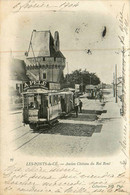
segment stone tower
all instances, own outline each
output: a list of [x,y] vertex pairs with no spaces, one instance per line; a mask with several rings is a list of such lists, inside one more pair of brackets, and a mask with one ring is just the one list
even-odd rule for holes
[[56,31],[53,38],[50,31],[38,31],[34,30],[32,33],[30,42],[28,52],[26,52],[26,64],[27,74],[31,80],[44,80],[50,83],[50,82],[55,83],[59,83],[61,76],[65,67],[65,58],[63,54],[61,53],[60,48],[59,33]]

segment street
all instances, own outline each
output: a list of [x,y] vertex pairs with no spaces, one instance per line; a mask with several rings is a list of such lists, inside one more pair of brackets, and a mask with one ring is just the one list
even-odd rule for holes
[[16,154],[18,150],[28,155],[28,154],[36,156],[60,156],[58,157],[67,156],[97,156],[108,155],[117,151],[119,147],[119,139],[121,139],[122,122],[119,110],[120,110],[119,105],[115,103],[112,93],[112,89],[108,89],[108,93],[105,93],[105,105],[98,100],[89,100],[82,96],[83,108],[83,112],[79,114],[78,118],[75,117],[75,113],[73,113],[68,117],[64,119],[59,119],[59,123],[57,123],[54,127],[50,128],[41,129],[37,131],[30,129],[29,125],[24,126],[22,123],[22,111],[16,111],[15,113],[11,113],[10,115],[12,127],[9,133],[11,138],[11,144],[13,145],[13,149]]

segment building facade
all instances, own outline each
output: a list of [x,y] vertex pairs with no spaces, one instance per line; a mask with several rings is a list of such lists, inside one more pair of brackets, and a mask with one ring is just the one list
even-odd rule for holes
[[22,60],[16,59],[12,58],[14,59],[10,59],[10,73],[9,77],[10,79],[9,83],[9,87],[10,103],[13,104],[17,104],[22,103],[22,97],[21,93],[23,92],[23,87],[24,83],[28,82],[30,80],[26,74],[26,65],[24,61]]

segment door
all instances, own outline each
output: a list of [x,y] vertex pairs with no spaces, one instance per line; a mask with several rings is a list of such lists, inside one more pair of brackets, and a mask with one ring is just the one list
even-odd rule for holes
[[48,100],[47,95],[43,95],[42,93],[41,97],[41,101],[40,110],[40,116],[38,117],[43,118],[47,119],[47,112],[48,104]]

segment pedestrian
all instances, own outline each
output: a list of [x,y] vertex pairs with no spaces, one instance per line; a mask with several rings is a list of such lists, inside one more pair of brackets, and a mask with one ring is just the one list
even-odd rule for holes
[[66,111],[65,100],[61,95],[61,104],[62,112],[65,112]]
[[102,99],[102,95],[103,95],[101,91],[99,93],[99,100],[101,103]]
[[78,117],[78,106],[79,105],[75,104],[75,109],[76,117]]
[[78,113],[79,101],[77,97],[75,100],[75,109],[76,117],[78,117]]
[[83,104],[81,100],[79,100],[79,103],[80,113],[82,113],[82,106]]

